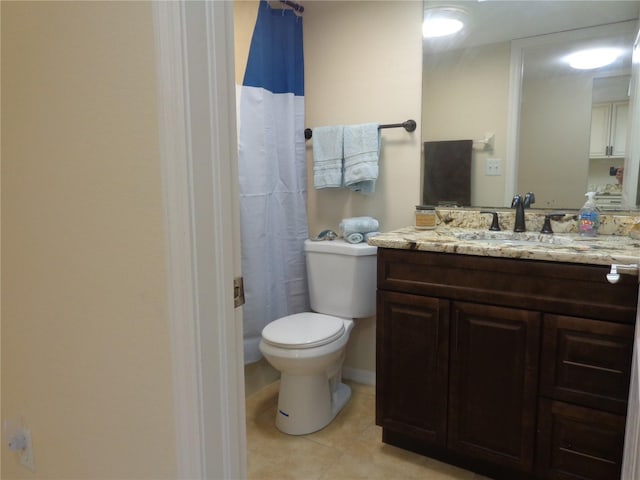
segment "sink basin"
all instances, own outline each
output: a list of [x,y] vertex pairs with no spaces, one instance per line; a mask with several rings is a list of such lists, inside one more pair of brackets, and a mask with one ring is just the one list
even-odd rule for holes
[[528,246],[544,244],[546,246],[554,245],[563,246],[569,245],[573,243],[573,239],[554,235],[531,232],[523,232],[519,233],[506,231],[500,231],[496,232],[490,231],[471,231],[455,233],[454,236],[460,240],[478,242],[501,245],[521,245]]

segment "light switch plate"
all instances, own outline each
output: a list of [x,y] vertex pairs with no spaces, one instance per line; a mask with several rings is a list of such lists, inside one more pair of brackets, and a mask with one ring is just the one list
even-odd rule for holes
[[486,176],[498,176],[502,175],[502,160],[495,158],[488,158],[486,161],[486,173],[485,171]]

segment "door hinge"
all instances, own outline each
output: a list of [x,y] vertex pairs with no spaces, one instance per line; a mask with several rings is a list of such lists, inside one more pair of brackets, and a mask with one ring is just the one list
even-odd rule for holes
[[234,307],[238,307],[244,305],[245,301],[244,292],[243,281],[243,277],[236,277],[233,282],[234,284]]

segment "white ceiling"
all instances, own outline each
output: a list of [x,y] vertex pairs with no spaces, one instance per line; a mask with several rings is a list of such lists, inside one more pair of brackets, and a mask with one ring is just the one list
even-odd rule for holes
[[424,9],[436,6],[456,6],[468,11],[469,21],[463,35],[455,35],[456,38],[424,39],[425,53],[472,46],[476,46],[587,27],[636,19],[640,16],[640,1],[630,0],[565,0],[561,1],[547,0],[494,0],[478,1],[474,0],[452,1],[440,1],[424,0]]

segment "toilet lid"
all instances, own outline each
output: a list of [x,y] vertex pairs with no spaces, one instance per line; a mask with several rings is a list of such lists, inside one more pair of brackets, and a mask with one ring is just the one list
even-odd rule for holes
[[275,346],[286,348],[309,348],[324,345],[333,341],[341,336],[345,330],[343,320],[337,317],[310,312],[305,312],[280,318],[268,324],[262,331],[262,338],[267,342]]

